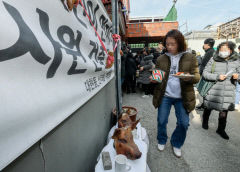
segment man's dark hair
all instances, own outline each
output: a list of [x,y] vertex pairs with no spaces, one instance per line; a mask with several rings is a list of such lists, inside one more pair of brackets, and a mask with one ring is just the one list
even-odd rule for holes
[[239,51],[240,49],[240,44],[238,47]]
[[197,54],[195,50],[192,50],[192,54],[196,56],[196,54]]
[[204,43],[204,44],[208,44],[212,49],[215,43],[215,40],[211,38],[209,38],[205,40]]
[[186,42],[184,37],[182,33],[178,30],[174,29],[174,30],[169,31],[165,37],[163,43],[164,47],[166,47],[166,41],[168,37],[174,38],[176,40],[178,47],[178,52],[185,52],[187,48]]
[[218,54],[221,47],[225,45],[232,51],[233,54],[236,47],[236,44],[231,41],[225,41],[227,42],[222,42],[222,43],[218,45],[217,50],[217,54]]
[[152,54],[156,52],[156,49],[155,48],[151,48],[150,53],[152,53]]
[[148,56],[150,53],[150,52],[148,48],[147,48],[143,50],[143,53],[146,52]]
[[163,42],[160,42],[158,43],[163,45]]
[[122,50],[125,51],[127,47],[125,44],[124,45],[123,43]]

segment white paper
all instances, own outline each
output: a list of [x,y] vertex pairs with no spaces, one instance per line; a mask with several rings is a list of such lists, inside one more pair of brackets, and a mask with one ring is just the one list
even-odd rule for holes
[[226,76],[226,77],[232,74],[233,74],[233,72],[235,71],[231,70],[225,74]]

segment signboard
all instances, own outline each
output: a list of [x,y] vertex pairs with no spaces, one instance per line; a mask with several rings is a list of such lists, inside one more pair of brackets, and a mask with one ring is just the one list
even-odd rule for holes
[[[105,67],[107,55],[102,47],[92,26],[81,5],[69,12],[66,5],[63,1],[50,1],[46,0],[36,1],[16,0],[18,1],[4,0],[0,0],[0,21],[1,25],[0,34],[0,124],[0,171],[59,124],[85,103],[105,86],[114,77],[114,68],[106,69]],[[97,0],[82,0],[84,5],[96,29],[108,50],[112,51],[113,47],[112,34],[112,24],[102,5]]]

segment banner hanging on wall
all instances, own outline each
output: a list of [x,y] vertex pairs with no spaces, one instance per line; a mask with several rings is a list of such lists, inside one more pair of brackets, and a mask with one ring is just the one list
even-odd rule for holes
[[[46,0],[36,1],[16,0],[18,1],[4,0],[0,0],[0,9],[1,13],[0,18],[1,27],[0,32],[0,126],[0,171],[69,116],[103,88],[114,77],[114,67],[106,68],[107,54],[101,44],[93,27],[81,4],[69,12],[67,5],[62,1]],[[102,4],[95,0],[81,0],[96,30],[108,51],[113,51],[112,28],[112,24]]]

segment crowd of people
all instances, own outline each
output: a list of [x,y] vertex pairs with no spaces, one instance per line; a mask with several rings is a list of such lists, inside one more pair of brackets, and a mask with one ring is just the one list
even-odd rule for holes
[[[227,122],[228,111],[239,110],[240,106],[240,46],[238,48],[239,52],[235,51],[237,45],[230,41],[223,42],[218,45],[216,49],[214,48],[215,40],[211,38],[206,39],[203,44],[203,48],[205,52],[203,57],[196,51],[187,49],[185,38],[179,30],[170,30],[162,41],[156,49],[146,47],[133,56],[130,46],[123,46],[121,51],[122,69],[122,85],[127,94],[132,93],[136,93],[136,87],[141,88],[144,93],[143,98],[153,95],[153,106],[158,109],[158,133],[157,137],[159,150],[163,152],[168,138],[166,129],[170,112],[172,106],[174,106],[177,120],[177,125],[172,135],[170,140],[173,150],[174,156],[181,157],[181,149],[186,138],[189,124],[189,113],[195,109],[203,111],[202,120],[202,128],[206,130],[209,128],[208,121],[212,111],[215,110],[219,112],[218,127],[216,131],[223,139],[230,139],[225,130]],[[165,78],[160,83],[152,79],[152,70],[155,69],[165,71]],[[196,103],[195,90],[198,89],[199,93],[202,92],[203,87],[200,86],[200,83],[204,83],[204,89],[203,101],[199,106],[195,107]],[[179,78],[172,75],[179,72],[183,72],[192,77]]]
[[163,45],[164,44],[160,42],[158,48],[150,48],[146,47],[141,50],[142,51],[137,51],[136,53],[132,53],[132,51],[130,47],[126,45],[123,46],[121,52],[120,50],[121,58],[121,77],[123,92],[125,92],[128,94],[132,93],[136,93],[136,87],[140,88],[144,93],[143,98],[148,97],[153,94],[153,92],[154,84],[150,82],[149,77],[150,77],[152,73],[152,69],[154,69],[156,64],[157,58],[165,53],[165,49]]

